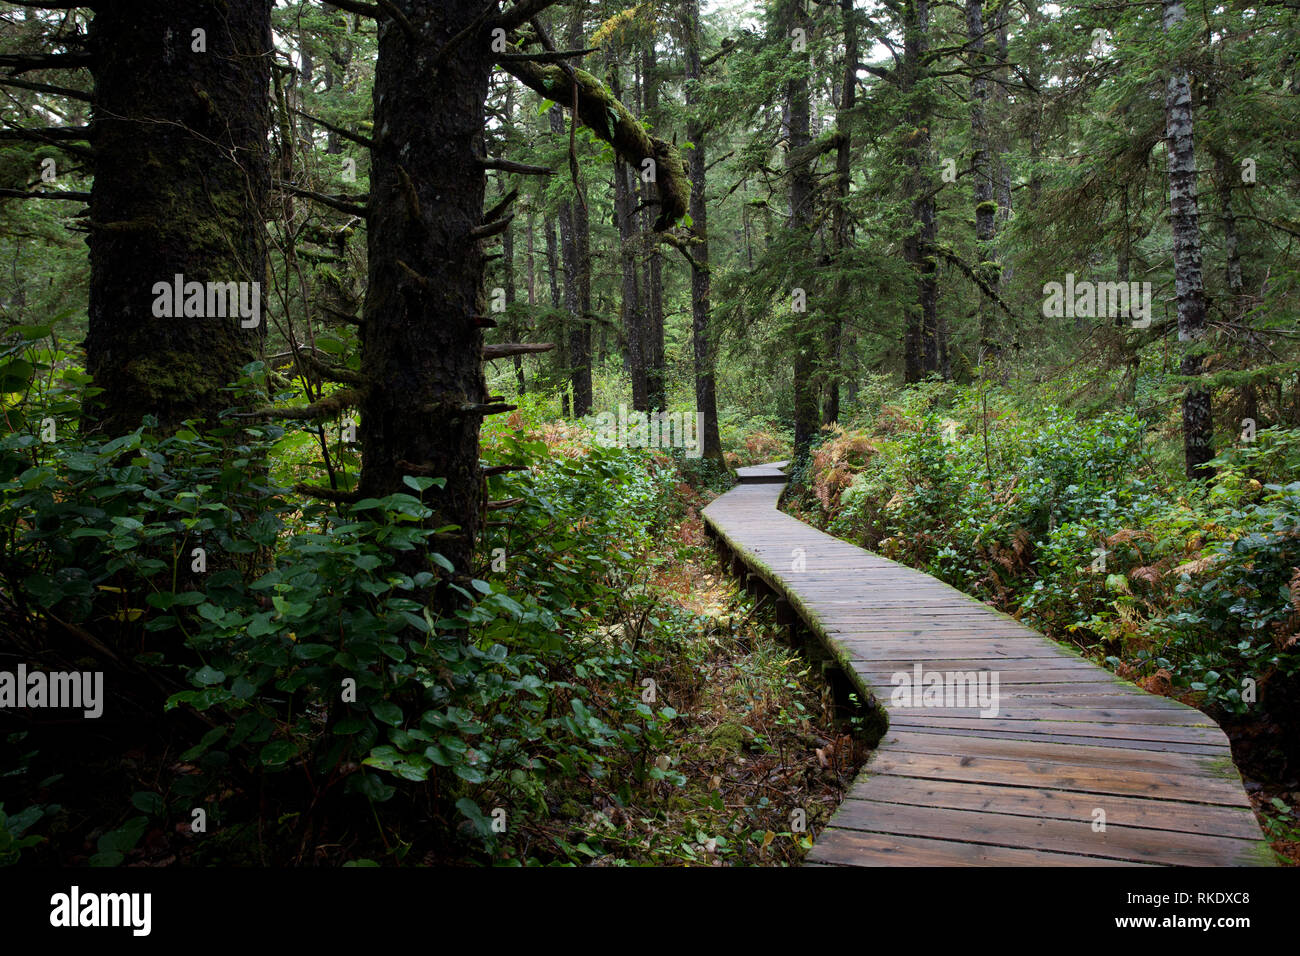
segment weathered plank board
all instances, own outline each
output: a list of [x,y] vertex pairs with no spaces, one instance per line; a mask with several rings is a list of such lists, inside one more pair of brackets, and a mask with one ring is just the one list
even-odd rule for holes
[[1232,761],[1227,739],[1208,716],[1174,701],[1151,695],[943,582],[831,537],[777,510],[785,462],[737,470],[742,483],[704,509],[705,526],[737,567],[785,600],[826,647],[858,691],[882,703],[891,723],[872,758],[807,858],[812,865],[885,866],[1030,866],[1271,865],[1272,858]]

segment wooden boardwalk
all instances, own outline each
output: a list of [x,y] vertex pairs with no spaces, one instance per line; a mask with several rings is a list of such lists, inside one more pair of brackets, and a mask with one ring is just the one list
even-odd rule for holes
[[[1274,860],[1250,807],[1224,735],[1208,716],[1169,699],[1148,694],[1010,618],[935,579],[818,531],[776,509],[783,485],[776,465],[739,470],[742,483],[704,509],[705,526],[736,573],[744,574],[819,637],[861,695],[872,694],[886,709],[890,725],[864,770],[808,855],[811,864],[860,866],[951,865],[1108,866],[1155,865],[1270,865]],[[918,684],[916,699],[908,702],[901,690]]]

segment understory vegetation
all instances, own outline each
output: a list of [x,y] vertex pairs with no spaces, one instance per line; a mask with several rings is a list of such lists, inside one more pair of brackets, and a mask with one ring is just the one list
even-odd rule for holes
[[[503,499],[515,499],[510,522],[487,526],[476,576],[450,585],[464,598],[454,613],[435,617],[424,600],[434,575],[404,573],[392,556],[420,548],[442,563],[423,497],[437,479],[409,477],[405,493],[343,505],[294,503],[290,486],[321,464],[311,453],[323,436],[310,426],[186,428],[162,438],[148,425],[111,441],[43,440],[28,426],[56,416],[60,429],[76,429],[74,397],[88,386],[85,374],[37,328],[13,351],[3,374],[28,376],[25,398],[0,437],[0,616],[22,651],[50,671],[108,665],[108,716],[88,733],[44,725],[6,738],[7,783],[29,802],[7,807],[0,861],[136,864],[593,863],[791,863],[806,852],[866,754],[849,725],[837,719],[825,684],[796,649],[780,643],[770,616],[723,578],[704,542],[698,512],[720,472],[680,456],[602,445],[588,429],[527,405],[484,433],[483,458]],[[332,461],[343,469],[356,458],[339,435]],[[124,757],[103,746],[124,737],[140,744]],[[253,366],[245,385],[265,385],[263,369]]]

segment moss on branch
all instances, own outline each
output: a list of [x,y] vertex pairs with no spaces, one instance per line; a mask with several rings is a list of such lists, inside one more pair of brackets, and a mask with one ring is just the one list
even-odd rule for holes
[[[654,228],[658,233],[669,229],[687,213],[690,195],[690,184],[687,167],[676,147],[664,140],[649,134],[640,122],[610,91],[599,79],[584,70],[563,65],[514,60],[505,60],[499,65],[531,89],[569,109],[573,108],[573,87],[577,84],[577,111],[579,120],[639,171],[644,169],[644,161],[652,158],[660,209]],[[517,54],[519,49],[510,46],[508,53]]]

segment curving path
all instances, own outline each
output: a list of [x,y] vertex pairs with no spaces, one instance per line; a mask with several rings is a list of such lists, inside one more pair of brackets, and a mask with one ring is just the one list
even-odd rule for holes
[[[944,865],[1116,866],[1123,865],[1272,865],[1273,859],[1251,809],[1223,732],[1202,712],[1129,684],[1012,619],[935,579],[820,532],[776,509],[785,479],[778,463],[737,471],[742,483],[704,509],[705,526],[738,575],[748,573],[752,586],[775,593],[779,607],[797,615],[817,635],[861,694],[872,693],[886,708],[890,725],[866,767],[810,852],[808,863],[859,866]],[[918,691],[910,702],[899,688]]]

